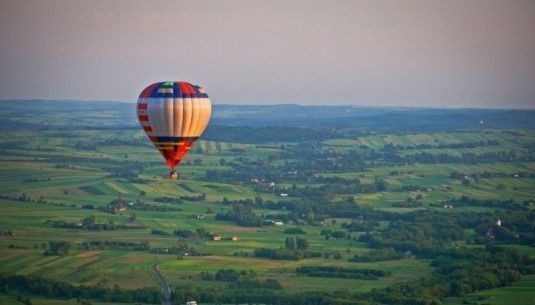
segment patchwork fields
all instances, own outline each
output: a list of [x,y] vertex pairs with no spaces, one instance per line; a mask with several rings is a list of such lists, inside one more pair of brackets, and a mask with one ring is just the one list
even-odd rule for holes
[[[394,259],[365,262],[351,261],[355,256],[364,255],[375,249],[362,237],[371,231],[346,229],[345,225],[368,220],[367,211],[384,214],[371,232],[381,232],[406,215],[416,211],[451,214],[478,213],[495,217],[510,210],[519,210],[533,218],[535,194],[535,162],[533,155],[535,131],[471,130],[397,134],[380,134],[330,139],[317,142],[245,143],[201,140],[179,168],[181,178],[178,182],[165,179],[168,172],[161,157],[139,131],[131,129],[95,130],[81,128],[69,130],[5,131],[0,137],[0,274],[42,277],[75,285],[130,289],[149,287],[160,289],[150,267],[157,264],[172,288],[188,286],[210,289],[226,289],[226,282],[201,280],[201,272],[216,272],[220,270],[255,271],[259,280],[276,279],[282,287],[276,293],[320,292],[331,293],[342,292],[364,296],[371,291],[409,282],[433,278],[435,270],[430,258],[411,251],[398,251],[401,256]],[[445,304],[533,304],[535,287],[534,275],[524,275],[511,286],[466,293],[463,297],[445,297]],[[319,255],[292,260],[257,257],[254,252],[260,248],[283,250],[288,237],[298,236],[284,231],[289,228],[300,228],[307,243],[306,251]],[[301,276],[296,273],[296,268],[309,265],[379,270],[385,274],[375,279]],[[250,226],[221,217],[246,200],[262,224]],[[477,228],[466,228],[466,236],[445,247],[481,248],[485,245],[475,243]],[[65,241],[71,245],[66,255],[44,255],[51,241]],[[176,231],[185,230],[194,231],[202,227],[211,236],[222,236],[222,241],[213,241],[209,236],[187,239],[180,237]],[[33,304],[79,304],[73,299],[61,300],[41,295],[30,295]],[[293,211],[290,204],[281,202],[292,202],[302,204],[324,202],[330,208],[325,212],[315,208]],[[132,243],[125,248],[106,247],[87,249],[83,245],[92,241]],[[350,203],[365,216],[337,215],[337,207]],[[16,291],[1,291],[1,304],[19,304]],[[522,245],[524,254],[535,259],[534,245]],[[442,159],[412,161],[404,158],[422,158],[422,154],[438,156]],[[83,221],[91,221],[101,229],[83,229]],[[112,211],[112,203],[121,201],[124,209]],[[337,238],[327,232],[343,231]],[[91,300],[92,304],[117,304]],[[149,248],[131,249],[143,243]]]

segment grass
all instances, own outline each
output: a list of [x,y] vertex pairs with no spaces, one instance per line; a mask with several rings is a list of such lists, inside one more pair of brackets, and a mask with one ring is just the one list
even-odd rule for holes
[[530,275],[526,276],[522,276],[522,280],[508,287],[504,287],[480,291],[463,297],[447,298],[444,304],[449,305],[474,304],[475,305],[508,305],[512,304],[519,305],[530,305],[535,304],[535,275]]
[[[211,256],[207,257],[191,257],[179,260],[169,260],[160,264],[160,268],[172,284],[178,284],[184,279],[189,279],[198,275],[199,270],[215,272],[220,269],[253,270],[263,277],[277,278],[287,291],[315,291],[319,290],[328,291],[336,291],[345,290],[357,292],[363,292],[375,288],[385,287],[394,283],[398,283],[430,275],[431,270],[427,261],[408,259],[376,263],[349,263],[343,260],[337,261],[326,259],[307,259],[296,261],[287,261],[252,258],[220,256]],[[302,265],[348,266],[359,268],[374,268],[390,272],[391,274],[376,281],[371,281],[351,279],[324,278],[320,281],[316,278],[302,277],[295,275],[294,269]]]
[[[0,304],[7,305],[21,305],[25,304],[17,299],[19,295],[23,300],[27,297],[30,298],[32,304],[35,305],[80,305],[77,299],[58,299],[44,298],[40,296],[25,296],[27,295],[22,296],[15,292],[7,294],[0,293]],[[122,305],[125,303],[101,302],[91,300],[91,304],[96,305]]]
[[517,138],[513,139],[508,135],[498,131],[484,133],[480,132],[464,132],[446,133],[442,132],[438,133],[428,133],[397,135],[375,135],[364,137],[359,137],[356,142],[360,145],[366,145],[372,148],[380,148],[387,144],[402,145],[406,146],[411,145],[420,145],[424,144],[433,146],[465,143],[487,141],[498,141],[500,147],[515,147],[515,141],[533,141],[533,133],[527,133],[523,134]]
[[120,283],[121,287],[128,288],[157,287],[157,283],[150,272],[150,266],[164,259],[164,257],[147,253],[128,251],[115,251],[111,250],[101,251],[73,251],[68,255],[63,257],[51,256],[42,256],[43,250],[39,249],[20,249],[9,251],[1,249],[2,257],[0,261],[0,272],[24,275],[37,275],[78,284],[88,285]]
[[[0,135],[0,143],[14,143],[3,148],[0,158],[0,195],[18,198],[22,193],[34,199],[42,196],[49,204],[0,199],[0,230],[14,230],[15,237],[0,236],[0,272],[12,274],[33,274],[84,285],[118,285],[126,288],[157,287],[149,267],[156,262],[173,286],[186,283],[205,285],[195,277],[202,271],[214,271],[225,268],[257,271],[261,277],[278,279],[287,291],[343,291],[362,292],[431,275],[432,269],[426,259],[409,259],[372,263],[349,263],[347,259],[357,253],[369,251],[362,243],[349,239],[327,240],[319,233],[323,229],[341,230],[340,224],[351,219],[337,219],[337,225],[328,222],[327,227],[303,226],[311,251],[338,251],[344,257],[340,260],[319,258],[296,261],[282,261],[234,256],[235,252],[252,253],[257,247],[280,248],[288,235],[282,233],[284,227],[245,228],[226,221],[216,221],[212,213],[201,219],[193,219],[191,215],[204,214],[208,208],[217,213],[230,208],[220,203],[224,197],[231,200],[253,198],[258,194],[249,184],[206,182],[205,175],[208,170],[231,170],[229,166],[219,165],[221,160],[238,162],[238,157],[261,161],[282,152],[280,143],[258,145],[207,141],[199,141],[197,150],[187,156],[179,170],[183,180],[178,184],[165,178],[168,172],[161,157],[148,143],[141,145],[101,145],[93,149],[76,149],[79,139],[106,140],[111,136],[102,131],[76,131],[76,137],[61,136],[51,130]],[[377,177],[387,179],[391,191],[368,194],[352,194],[359,204],[403,214],[414,209],[392,207],[392,203],[416,196],[413,192],[398,190],[404,185],[430,186],[430,190],[423,191],[423,208],[464,195],[484,199],[513,199],[521,201],[535,198],[534,178],[514,178],[482,179],[475,185],[464,185],[450,178],[451,171],[459,171],[469,175],[486,171],[508,173],[535,172],[535,162],[473,164],[415,164],[399,166],[373,165],[366,171],[321,172],[316,175],[335,176],[371,183]],[[324,142],[330,149],[341,151],[357,149],[363,144],[376,150],[390,143],[407,146],[426,144],[435,146],[456,143],[494,140],[499,142],[499,146],[476,147],[473,151],[523,150],[519,143],[535,142],[535,134],[529,133],[513,136],[493,131],[488,133],[471,132],[394,135],[373,135],[351,139],[332,139]],[[88,240],[149,241],[151,247],[169,248],[177,245],[177,237],[151,235],[151,228],[170,232],[179,229],[195,230],[201,226],[224,237],[239,236],[238,242],[200,240],[197,244],[213,253],[205,257],[189,257],[179,260],[173,255],[158,255],[143,251],[125,251],[111,250],[85,251],[80,248],[81,243]],[[206,195],[205,201],[169,205],[178,210],[162,212],[156,211],[129,210],[115,215],[94,210],[81,209],[84,204],[102,206],[119,197],[128,200],[142,199],[155,205],[154,198],[165,196],[177,198],[201,193]],[[296,276],[294,269],[303,265],[348,265],[385,270],[391,273],[375,281],[330,278],[322,279]],[[145,225],[148,229],[108,231],[89,231],[52,228],[45,225],[47,219],[76,222],[92,214],[101,223],[127,224],[134,213],[139,224]],[[479,292],[474,295],[498,304],[505,304],[508,297],[516,304],[528,304],[535,284],[534,277],[526,277],[515,286]],[[146,166],[140,178],[147,182],[139,183],[112,176],[109,169],[121,162],[144,161]],[[73,244],[72,252],[63,257],[44,256],[42,245],[50,240],[66,240]],[[73,300],[49,300],[31,297],[33,304],[73,304]],[[119,131],[117,136],[127,139],[138,139],[145,136],[136,130]],[[428,149],[434,153],[443,152],[458,154],[468,150],[437,148]],[[14,295],[0,295],[0,303],[17,304]],[[485,207],[464,207],[454,211],[486,211]],[[280,200],[273,194],[262,194],[263,200]],[[533,255],[532,247],[519,247],[522,253]],[[295,160],[277,160],[273,164],[278,167]],[[28,142],[16,144],[14,138],[27,137]],[[459,304],[463,299],[450,299],[448,304]],[[505,190],[496,190],[499,184],[505,185]],[[257,209],[258,214],[274,212]],[[407,149],[406,153],[415,153],[416,149]],[[201,164],[193,164],[196,159],[202,160]],[[61,203],[74,206],[57,206]],[[25,182],[30,178],[38,181]],[[452,191],[444,190],[449,185]]]

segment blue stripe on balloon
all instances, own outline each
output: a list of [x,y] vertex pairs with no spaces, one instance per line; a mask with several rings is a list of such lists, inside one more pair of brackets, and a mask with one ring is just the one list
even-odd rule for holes
[[195,94],[182,94],[178,82],[173,82],[173,93],[166,93],[158,92],[159,89],[163,87],[165,82],[159,82],[157,86],[155,86],[148,97],[155,98],[208,98],[208,95],[205,93],[201,93],[199,90],[200,86],[192,85],[195,90]]
[[178,94],[180,95],[181,91],[180,90],[180,86],[179,88],[178,82],[174,82],[173,85],[173,95]]
[[179,92],[175,91],[172,93],[157,93],[158,89],[155,89],[151,94],[149,97],[154,98],[208,98],[207,94],[200,93],[190,94],[181,94],[180,90]]

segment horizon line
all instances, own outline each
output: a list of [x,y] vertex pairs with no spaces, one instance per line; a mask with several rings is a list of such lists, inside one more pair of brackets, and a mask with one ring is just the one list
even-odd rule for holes
[[[329,104],[327,105],[307,104],[292,102],[277,102],[275,103],[247,104],[235,103],[213,103],[213,105],[226,106],[288,106],[311,107],[344,107],[367,108],[397,108],[420,109],[465,110],[522,110],[535,111],[535,105],[531,107],[516,106],[512,107],[488,106],[471,106],[463,107],[455,106],[447,107],[449,106],[426,105],[412,105],[408,106],[400,105],[380,105],[358,104]],[[0,103],[8,102],[23,101],[61,102],[92,103],[113,103],[134,104],[138,101],[110,100],[76,99],[56,99],[34,98],[11,98],[7,99],[0,99]]]

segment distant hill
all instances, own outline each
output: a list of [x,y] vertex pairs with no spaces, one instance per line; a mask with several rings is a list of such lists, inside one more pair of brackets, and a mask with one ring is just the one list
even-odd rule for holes
[[[214,105],[213,117],[209,127],[220,126],[264,127],[269,126],[321,129],[328,128],[352,128],[358,131],[367,132],[430,131],[472,129],[535,129],[535,110],[493,109],[447,109],[425,108],[381,107],[344,106],[305,106],[290,104],[280,104],[278,105]],[[130,103],[107,101],[65,101],[43,100],[0,100],[0,130],[56,128],[67,126],[75,128],[138,128],[135,114],[135,105]],[[41,116],[44,112],[48,116]]]

